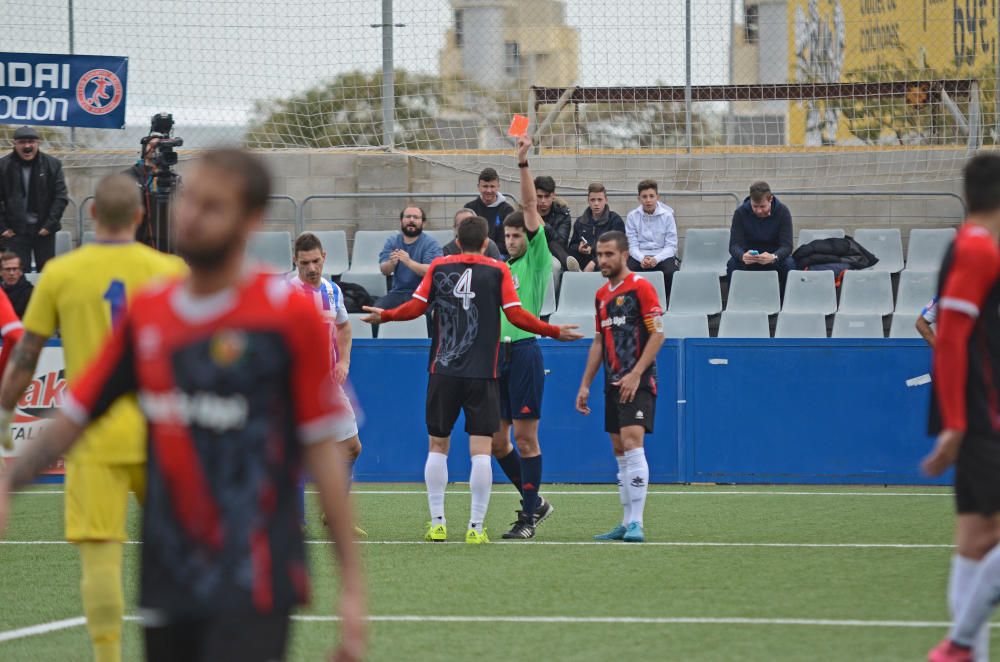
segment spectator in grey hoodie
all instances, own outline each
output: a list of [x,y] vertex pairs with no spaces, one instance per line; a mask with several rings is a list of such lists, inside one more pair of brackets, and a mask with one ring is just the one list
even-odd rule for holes
[[625,224],[629,247],[628,269],[635,272],[659,271],[663,273],[666,292],[668,298],[671,290],[673,274],[679,269],[679,261],[677,257],[678,236],[673,209],[659,201],[658,186],[657,182],[651,179],[645,179],[638,184],[640,206],[630,212],[627,216]]

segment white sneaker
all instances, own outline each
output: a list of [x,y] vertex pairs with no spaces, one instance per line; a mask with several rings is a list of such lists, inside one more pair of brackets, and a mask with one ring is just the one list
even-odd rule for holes
[[581,271],[581,269],[578,260],[572,256],[568,256],[566,259],[567,270],[573,272],[577,272]]

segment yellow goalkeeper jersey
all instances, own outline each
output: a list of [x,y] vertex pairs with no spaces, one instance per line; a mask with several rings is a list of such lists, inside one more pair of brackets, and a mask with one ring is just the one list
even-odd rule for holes
[[[48,261],[30,299],[23,321],[26,331],[48,338],[59,329],[62,337],[67,381],[71,384],[98,355],[113,327],[113,323],[125,312],[130,297],[156,280],[180,276],[188,272],[185,263],[175,256],[167,255],[137,242],[95,242]],[[72,461],[114,464],[144,463],[146,451],[146,426],[134,395],[121,399],[101,418],[88,427],[84,435],[68,456]]]

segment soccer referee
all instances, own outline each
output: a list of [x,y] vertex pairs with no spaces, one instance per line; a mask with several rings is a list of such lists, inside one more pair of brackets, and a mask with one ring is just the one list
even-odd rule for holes
[[[492,452],[504,472],[522,495],[522,507],[511,530],[502,536],[506,539],[529,539],[535,536],[535,527],[553,512],[553,507],[539,495],[542,473],[542,460],[538,434],[544,379],[543,359],[535,334],[521,329],[502,316],[498,372],[501,403],[501,428],[493,437]],[[535,316],[539,315],[552,270],[552,258],[543,229],[543,220],[536,207],[536,192],[526,157],[532,145],[531,139],[523,135],[517,141],[517,155],[520,174],[522,211],[510,214],[503,223],[506,251],[510,257],[508,263],[523,308]],[[519,453],[515,451],[510,439],[511,426]]]

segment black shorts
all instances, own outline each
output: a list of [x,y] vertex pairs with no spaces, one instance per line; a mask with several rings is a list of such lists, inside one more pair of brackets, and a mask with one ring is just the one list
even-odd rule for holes
[[978,514],[990,516],[1000,512],[1000,438],[974,434],[968,434],[962,442],[956,464],[955,481],[956,510],[960,514]]
[[535,338],[509,343],[501,343],[498,365],[498,379],[501,419],[505,421],[511,421],[515,419],[539,419],[544,386],[544,366],[540,346]]
[[605,391],[605,431],[617,435],[623,427],[632,426],[642,426],[647,434],[652,433],[655,414],[656,397],[651,390],[644,388],[638,389],[632,402],[624,404],[620,403],[620,388],[613,386],[608,386]]
[[426,409],[426,422],[429,435],[437,437],[449,437],[460,412],[464,410],[466,422],[465,430],[469,435],[491,436],[500,429],[500,412],[497,379],[477,379],[431,374],[428,381]]
[[174,662],[181,660],[192,662],[269,662],[284,659],[289,630],[290,616],[288,610],[265,615],[255,613],[221,614],[211,619],[177,620],[164,625],[145,627],[146,662]]

